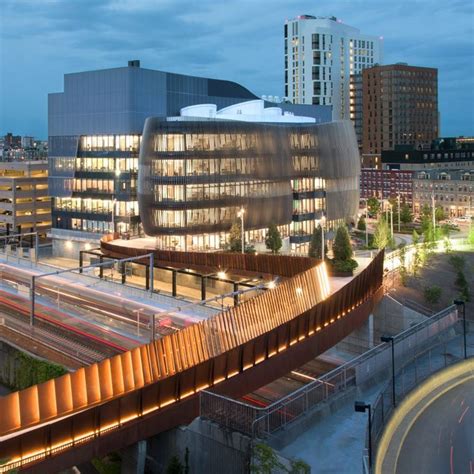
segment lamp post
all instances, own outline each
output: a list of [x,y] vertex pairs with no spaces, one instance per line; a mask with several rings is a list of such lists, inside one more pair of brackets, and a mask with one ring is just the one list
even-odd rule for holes
[[435,235],[436,226],[435,207],[435,197],[433,188],[431,193],[432,207],[432,215],[433,233],[433,239]]
[[397,196],[398,212],[398,233],[400,233],[401,228],[401,224],[400,211],[401,213],[400,206],[400,194],[399,191]]
[[463,325],[463,334],[464,354],[464,359],[467,359],[467,350],[466,329],[466,321],[465,306],[465,302],[462,300],[458,299],[453,301],[453,302],[456,306],[460,306],[462,307]]
[[366,205],[365,210],[365,226],[366,228],[365,230],[366,244],[367,249],[369,244],[368,237],[368,198],[365,198]]
[[242,207],[238,212],[238,216],[241,220],[241,249],[242,255],[245,251],[245,243],[244,238],[245,240],[244,227],[244,221],[245,209]]
[[395,378],[395,363],[394,344],[394,340],[393,336],[381,336],[381,341],[385,343],[391,342],[391,352],[392,374],[392,402],[394,408],[396,405],[396,399]]
[[391,233],[391,237],[393,240],[393,206],[389,201],[390,213],[390,217]]
[[324,261],[325,257],[325,240],[324,231],[325,217],[323,214],[320,221],[321,231],[321,260]]
[[112,223],[112,232],[115,233],[115,208],[117,200],[117,199],[114,198],[112,202],[112,211],[111,215]]
[[368,409],[368,444],[369,444],[368,448],[369,466],[369,470],[371,470],[372,464],[372,450],[371,419],[371,405],[366,403],[362,401],[355,401],[354,406],[355,412],[360,412],[365,413]]

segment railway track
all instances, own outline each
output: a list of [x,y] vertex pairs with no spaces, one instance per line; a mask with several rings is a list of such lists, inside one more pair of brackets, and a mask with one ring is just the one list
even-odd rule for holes
[[33,328],[30,327],[29,322],[25,320],[28,315],[28,311],[22,308],[17,304],[0,299],[0,308],[7,323],[8,327],[43,343],[54,349],[59,350],[71,357],[85,364],[89,364],[94,363],[122,352],[124,349],[97,338],[92,338],[86,334],[80,334],[77,330],[73,333],[67,328],[57,324],[48,321],[41,318],[41,314],[36,314],[35,324]]

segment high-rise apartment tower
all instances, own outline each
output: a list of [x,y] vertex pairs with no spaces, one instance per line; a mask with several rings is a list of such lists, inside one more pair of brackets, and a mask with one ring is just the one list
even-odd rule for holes
[[359,73],[366,68],[382,62],[382,38],[363,34],[356,28],[344,24],[335,17],[326,18],[307,15],[303,15],[286,22],[284,30],[285,96],[290,102],[300,104],[331,105],[333,110],[332,115],[333,120],[350,119],[350,76]]

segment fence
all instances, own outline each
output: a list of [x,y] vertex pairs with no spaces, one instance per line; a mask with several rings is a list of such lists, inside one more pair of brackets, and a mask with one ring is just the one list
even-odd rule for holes
[[[277,435],[280,430],[300,419],[319,405],[350,388],[366,384],[389,367],[391,362],[391,349],[386,343],[375,347],[349,362],[341,366],[264,408],[255,407],[208,391],[200,392],[200,415],[227,427],[244,433],[250,436],[263,438]],[[450,338],[449,330],[459,320],[455,307],[451,306],[394,337],[396,361],[399,366],[406,364],[429,347],[441,340]]]
[[[459,362],[464,357],[461,337],[459,343],[454,345],[451,337],[442,337],[454,325],[461,322],[456,316],[451,325],[447,324],[446,318],[439,319],[435,322],[439,325],[441,337],[434,346],[427,341],[418,347],[407,347],[410,343],[410,336],[401,341],[394,339],[396,377],[395,382],[395,401],[400,400],[421,382],[437,371]],[[385,425],[394,410],[392,379],[384,387],[371,407],[371,431],[372,451],[375,455],[378,442],[382,434]],[[366,446],[363,458],[364,472],[369,473],[368,458],[368,449],[369,433],[367,429]],[[430,337],[430,328],[426,327],[424,331],[425,336]],[[443,311],[453,310],[453,306]],[[466,327],[466,331],[469,332],[469,323]],[[422,332],[419,337],[424,337]]]

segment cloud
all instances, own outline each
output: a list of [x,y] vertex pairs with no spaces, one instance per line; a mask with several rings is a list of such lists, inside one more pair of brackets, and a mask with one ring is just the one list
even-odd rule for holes
[[258,94],[283,95],[283,26],[285,19],[304,13],[326,16],[333,15],[369,34],[384,35],[384,63],[399,62],[439,68],[439,93],[443,134],[474,134],[474,65],[473,25],[474,3],[469,0],[452,0],[446,3],[435,0],[395,1],[365,0],[322,0],[316,5],[308,0],[228,0],[221,2],[209,0],[3,0],[0,7],[0,134],[9,131],[47,136],[47,93],[62,90],[63,73],[125,65],[128,59],[141,59],[143,67],[234,80]]

